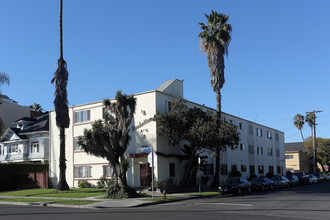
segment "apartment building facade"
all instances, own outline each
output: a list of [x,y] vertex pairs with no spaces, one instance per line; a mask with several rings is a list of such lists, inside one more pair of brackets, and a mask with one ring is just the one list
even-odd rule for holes
[[[180,163],[179,159],[182,152],[183,143],[178,146],[170,146],[167,137],[157,135],[156,130],[156,122],[152,120],[157,111],[164,112],[168,110],[171,101],[179,96],[183,98],[183,82],[176,79],[166,81],[155,90],[134,95],[137,100],[136,111],[130,129],[131,140],[126,153],[131,165],[127,174],[128,184],[133,187],[141,187],[148,186],[151,177],[150,162],[148,159],[149,152],[152,147],[155,152],[154,161],[154,173],[155,179],[163,179],[174,178],[180,181],[183,176],[183,170],[184,163]],[[236,150],[227,149],[221,152],[221,181],[225,180],[232,169],[235,169],[241,172],[243,176],[248,177],[252,174],[259,175],[266,175],[267,171],[276,174],[285,174],[284,145],[284,133],[280,131],[258,124],[243,119],[229,114],[222,113],[223,120],[227,120],[237,125],[240,136],[240,143]],[[77,144],[77,138],[83,134],[84,129],[91,128],[91,124],[96,120],[103,118],[104,107],[102,101],[92,103],[74,106],[69,107],[69,113],[71,121],[70,126],[66,131],[66,137],[67,181],[70,187],[77,187],[79,180],[87,180],[94,184],[102,177],[111,177],[112,173],[111,167],[106,159],[96,157],[88,154],[81,149]],[[59,131],[56,126],[55,115],[55,111],[51,111],[50,114],[50,177],[53,185],[57,185],[59,174]],[[215,159],[210,151],[206,151],[207,157],[204,164],[207,171],[203,175],[210,175],[210,183],[213,177],[215,166]],[[215,110],[193,102],[186,101],[187,106],[202,108],[215,112]]]

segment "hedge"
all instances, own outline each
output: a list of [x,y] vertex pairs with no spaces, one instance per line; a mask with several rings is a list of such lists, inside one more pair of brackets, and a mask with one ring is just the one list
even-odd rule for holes
[[26,175],[30,173],[33,173],[42,172],[49,169],[49,164],[33,163],[23,162],[21,163],[0,163],[0,191],[11,190],[13,190],[17,188],[17,177],[20,175]]

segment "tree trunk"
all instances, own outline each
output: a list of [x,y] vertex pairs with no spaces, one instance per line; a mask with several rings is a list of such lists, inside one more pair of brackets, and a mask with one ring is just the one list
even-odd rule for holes
[[66,128],[62,127],[60,129],[60,148],[59,167],[59,172],[60,170],[59,177],[59,182],[56,188],[56,190],[62,191],[63,190],[69,190],[69,187],[66,181],[66,176],[65,174],[66,170],[66,166],[65,147],[65,129]]
[[[219,145],[216,149],[216,162],[215,169],[214,184],[215,186],[219,186],[220,180],[219,182],[220,176],[220,150],[222,146],[222,145],[220,142]],[[221,115],[221,92],[219,88],[216,92],[217,108],[217,116],[218,114],[217,121],[217,128],[219,131],[220,134]]]

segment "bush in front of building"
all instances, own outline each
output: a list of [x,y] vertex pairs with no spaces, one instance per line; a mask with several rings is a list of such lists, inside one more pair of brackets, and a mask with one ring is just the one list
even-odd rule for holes
[[78,183],[78,187],[81,188],[94,188],[94,185],[86,180],[79,180]]
[[170,178],[166,180],[160,179],[155,182],[155,188],[160,190],[161,194],[162,193],[164,189],[167,192],[171,192],[179,189],[179,185],[180,186],[178,182],[175,178]]
[[[22,177],[27,178],[29,173],[35,173],[42,172],[49,169],[49,164],[33,163],[24,162],[22,163],[1,163],[0,166],[0,191],[15,190],[19,188],[26,188],[22,185],[20,181],[22,181]],[[35,183],[35,186],[38,187],[37,183]]]
[[118,199],[133,198],[139,197],[139,194],[132,188],[127,185],[120,184],[116,181],[112,179],[107,183],[109,183],[109,187],[107,190],[106,198],[114,199]]

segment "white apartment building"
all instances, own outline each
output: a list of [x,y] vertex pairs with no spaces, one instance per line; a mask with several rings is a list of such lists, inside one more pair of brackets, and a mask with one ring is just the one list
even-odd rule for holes
[[[183,82],[179,80],[175,79],[166,81],[155,90],[136,94],[134,95],[137,100],[136,111],[131,126],[130,136],[131,140],[125,155],[129,158],[131,166],[127,174],[128,184],[133,187],[141,187],[146,186],[150,183],[151,177],[151,173],[148,161],[148,149],[153,148],[156,154],[155,158],[154,171],[155,179],[167,179],[171,177],[181,181],[183,174],[183,163],[179,163],[179,157],[182,153],[181,146],[170,146],[167,137],[157,135],[156,130],[156,122],[151,120],[157,111],[166,112],[171,101],[178,96],[183,97]],[[237,150],[228,149],[225,151],[221,152],[221,181],[225,180],[232,169],[236,169],[241,172],[243,177],[248,177],[252,174],[258,175],[265,175],[269,172],[276,174],[285,174],[284,145],[284,133],[280,131],[258,124],[243,119],[238,117],[223,113],[222,116],[225,120],[229,120],[238,126],[238,131],[240,134],[240,142]],[[69,112],[71,121],[70,126],[66,131],[66,151],[67,167],[66,176],[69,187],[78,187],[78,180],[87,180],[94,184],[103,176],[110,177],[112,172],[107,160],[90,155],[84,152],[76,142],[78,136],[82,135],[85,128],[90,128],[92,123],[96,120],[103,118],[103,111],[104,107],[102,101],[69,107]],[[53,185],[57,185],[59,174],[59,130],[56,126],[55,115],[55,111],[51,111],[49,128],[50,132],[50,177]],[[213,178],[215,158],[210,157],[211,153],[206,160],[205,168],[208,168],[204,175],[209,175]],[[205,108],[212,111],[216,110],[186,100],[187,106],[194,107]]]

